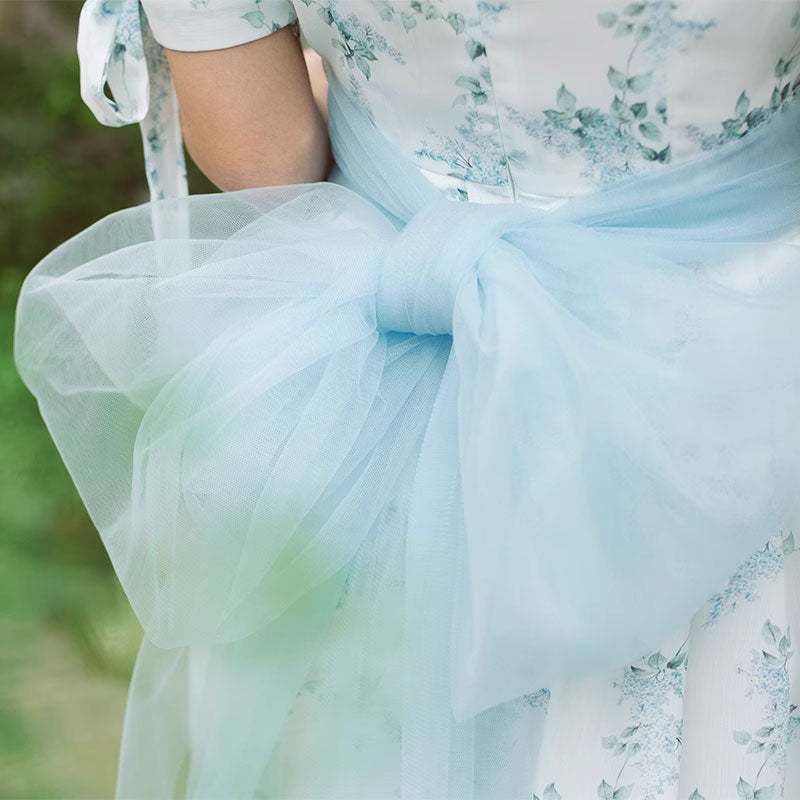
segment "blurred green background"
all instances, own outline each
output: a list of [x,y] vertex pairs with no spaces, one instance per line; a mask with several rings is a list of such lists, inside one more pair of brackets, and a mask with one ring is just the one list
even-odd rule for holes
[[[0,798],[109,798],[113,793],[126,691],[141,634],[94,527],[87,516],[38,413],[36,405],[15,372],[11,349],[16,298],[24,275],[52,248],[109,212],[148,199],[138,126],[114,129],[102,127],[80,101],[75,43],[81,0],[0,0],[0,315],[0,674]],[[193,192],[214,190],[191,164],[190,183]]]

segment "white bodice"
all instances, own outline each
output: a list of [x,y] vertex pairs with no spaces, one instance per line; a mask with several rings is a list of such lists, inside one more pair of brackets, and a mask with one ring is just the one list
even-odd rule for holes
[[377,125],[439,186],[452,195],[479,201],[516,201],[549,207],[630,173],[646,171],[706,149],[721,147],[767,121],[782,103],[791,102],[800,89],[800,2],[791,0],[499,0],[141,0],[158,42],[178,50],[216,49],[255,39],[298,19],[305,37],[371,114]]

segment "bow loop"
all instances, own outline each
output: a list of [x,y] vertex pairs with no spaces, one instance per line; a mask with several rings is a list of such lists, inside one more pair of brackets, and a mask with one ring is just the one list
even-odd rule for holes
[[466,281],[477,276],[479,262],[484,253],[510,232],[532,224],[541,212],[509,204],[483,205],[455,202],[440,198],[421,207],[398,234],[381,266],[376,300],[378,328],[418,334],[452,334],[454,309],[459,290]]
[[[83,100],[101,124],[117,127],[138,122],[141,130],[146,171],[151,199],[186,196],[188,190],[177,99],[163,48],[154,38],[139,0],[86,0],[81,12],[77,40],[81,94]],[[154,225],[158,231],[169,223],[154,219]],[[105,93],[106,83],[113,94],[113,100]]]

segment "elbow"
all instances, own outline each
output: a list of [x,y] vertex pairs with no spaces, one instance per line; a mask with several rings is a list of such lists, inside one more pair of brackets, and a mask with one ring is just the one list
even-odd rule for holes
[[216,187],[225,192],[257,187],[309,183],[326,180],[333,164],[327,130],[320,117],[316,125],[302,127],[291,136],[268,135],[239,140],[229,137],[225,140],[192,135],[191,130],[184,130],[184,141],[186,149],[198,168]]

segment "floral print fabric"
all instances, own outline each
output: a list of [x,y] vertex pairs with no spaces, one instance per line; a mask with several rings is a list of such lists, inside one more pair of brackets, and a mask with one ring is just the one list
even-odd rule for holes
[[723,800],[727,798],[795,798],[800,791],[800,714],[797,709],[800,679],[792,636],[800,621],[800,562],[792,533],[774,536],[732,576],[727,586],[714,595],[686,626],[659,650],[615,672],[552,686],[538,754],[535,797],[542,798],[635,798],[639,800]]
[[[179,128],[165,60],[153,41],[181,50],[215,49],[250,41],[297,21],[310,42],[389,138],[449,197],[480,202],[515,202],[548,209],[634,173],[656,170],[704,150],[719,148],[770,120],[774,112],[800,95],[800,2],[787,0],[294,0],[141,0],[88,0],[83,13],[92,17],[103,37],[78,43],[84,70],[83,95],[106,125],[142,121],[148,176],[154,197],[186,191]],[[519,722],[509,739],[509,756],[535,764],[528,800],[724,800],[774,800],[800,797],[800,668],[793,639],[800,625],[800,557],[794,531],[764,531],[764,544],[662,648],[614,671],[559,683],[519,700]],[[114,102],[102,92],[106,76],[114,91]]]
[[157,40],[175,49],[198,50],[245,42],[298,20],[307,39],[370,112],[374,120],[434,182],[454,197],[531,203],[545,208],[632,173],[649,170],[704,150],[720,147],[768,120],[782,104],[793,101],[800,88],[800,4],[795,0],[619,0],[338,0],[142,0]]

